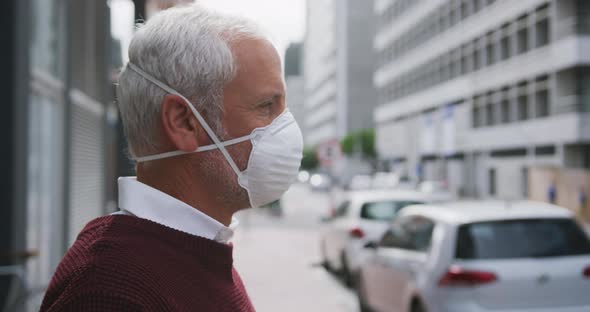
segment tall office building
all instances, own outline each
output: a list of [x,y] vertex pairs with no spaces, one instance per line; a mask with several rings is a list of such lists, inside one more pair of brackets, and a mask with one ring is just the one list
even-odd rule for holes
[[291,43],[286,50],[284,60],[284,71],[287,97],[286,95],[286,101],[289,109],[298,123],[305,137],[303,124],[305,119],[304,94],[304,80],[301,72],[302,50],[303,46],[302,43]]
[[305,97],[304,101],[305,111],[304,131],[306,145],[315,146],[335,141],[343,137],[352,130],[373,127],[372,112],[376,103],[376,96],[372,82],[372,78],[375,59],[372,46],[372,39],[374,32],[373,1],[339,0],[307,0],[307,29],[305,39],[303,68]]
[[418,179],[446,180],[454,191],[471,196],[496,196],[506,198],[526,197],[529,183],[529,171],[536,167],[550,166],[558,168],[590,168],[590,19],[590,0],[377,0],[374,7],[379,23],[374,43],[380,59],[373,79],[379,94],[379,105],[374,114],[377,125],[377,144],[380,157],[393,169]]

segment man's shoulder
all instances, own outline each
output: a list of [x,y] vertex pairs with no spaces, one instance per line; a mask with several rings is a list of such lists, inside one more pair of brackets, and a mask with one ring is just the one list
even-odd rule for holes
[[157,290],[143,279],[130,271],[131,266],[123,268],[119,265],[106,265],[102,262],[93,260],[69,266],[69,263],[62,261],[59,266],[45,294],[41,311],[96,311],[121,310],[124,306],[126,311],[141,311],[143,305],[158,298]]
[[[142,244],[134,241],[142,236],[134,233],[133,229],[126,231],[121,229],[117,224],[116,218],[108,216],[96,219],[92,221],[83,229],[58,266],[47,291],[44,304],[52,305],[58,302],[89,294],[98,298],[102,294],[115,294],[130,302],[136,300],[140,302],[145,301],[146,296],[155,298],[158,296],[157,283],[151,276],[147,267],[141,263],[141,253],[137,254],[135,245]],[[140,293],[142,300],[136,296]]]
[[133,226],[133,221],[137,217],[122,215],[117,215],[98,218],[88,223],[85,227],[79,234],[76,240],[66,254],[62,262],[69,262],[68,259],[77,262],[82,267],[98,269],[108,269],[114,266],[119,270],[122,268],[137,269],[142,267],[138,265],[142,258],[142,253],[154,246],[158,242],[138,228]]

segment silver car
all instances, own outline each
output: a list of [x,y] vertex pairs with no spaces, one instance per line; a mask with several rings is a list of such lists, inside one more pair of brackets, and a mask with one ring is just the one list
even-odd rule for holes
[[572,214],[566,209],[542,203],[528,202],[468,202],[431,206],[424,205],[408,207],[403,210],[383,236],[378,244],[369,243],[365,251],[368,255],[360,270],[358,295],[363,311],[396,312],[477,312],[492,311],[515,312],[575,312],[590,311],[590,241],[587,235],[575,221]]

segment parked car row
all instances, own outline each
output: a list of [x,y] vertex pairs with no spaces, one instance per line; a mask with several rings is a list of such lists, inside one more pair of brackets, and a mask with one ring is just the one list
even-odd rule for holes
[[325,266],[332,271],[341,273],[347,284],[352,285],[357,275],[362,258],[362,250],[367,242],[378,240],[386,230],[389,224],[397,215],[402,208],[411,205],[432,202],[427,195],[416,191],[396,190],[391,191],[379,190],[348,191],[343,195],[338,206],[328,219],[322,235],[321,248]]
[[434,203],[421,192],[403,194],[389,191],[390,195],[374,194],[350,194],[351,198],[340,206],[338,215],[327,224],[321,244],[326,263],[330,268],[344,272],[350,283],[356,287],[362,311],[444,312],[517,311],[558,311],[573,312],[590,311],[590,239],[568,210],[549,204],[525,201],[481,201]]

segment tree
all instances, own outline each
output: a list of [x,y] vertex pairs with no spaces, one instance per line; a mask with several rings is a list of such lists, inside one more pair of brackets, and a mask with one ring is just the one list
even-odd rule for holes
[[342,151],[345,155],[352,156],[358,154],[363,158],[367,158],[373,161],[376,157],[375,142],[375,133],[374,129],[363,129],[350,133],[342,139],[341,143]]
[[319,162],[316,153],[315,149],[311,148],[305,148],[303,152],[303,156],[301,164],[301,169],[310,171],[315,170],[318,166]]

